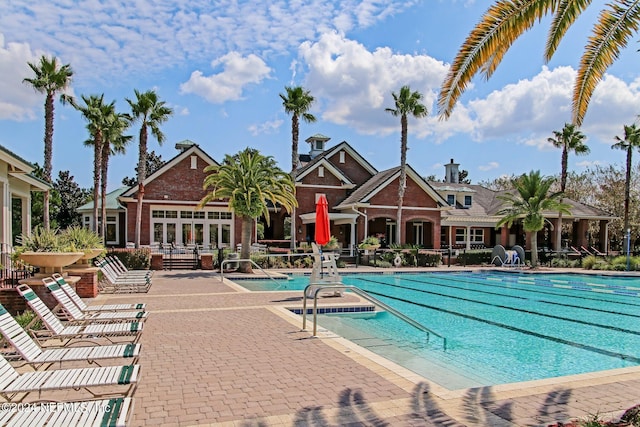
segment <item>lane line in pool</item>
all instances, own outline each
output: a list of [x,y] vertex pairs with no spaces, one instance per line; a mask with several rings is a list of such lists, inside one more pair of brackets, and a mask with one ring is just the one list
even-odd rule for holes
[[[511,295],[483,290],[462,287],[449,284],[443,284],[435,282],[407,278],[403,276],[402,280],[410,282],[427,284],[447,288],[457,289],[471,292],[523,300],[537,302],[564,307],[569,307],[579,309],[599,312],[629,317],[639,319],[640,315],[596,308],[570,304],[566,303],[537,299],[523,296]],[[492,288],[521,290],[527,292],[538,292],[523,288],[513,287],[497,286],[475,281],[467,280],[456,280],[460,282]],[[566,296],[562,294],[550,294],[557,296]],[[446,280],[448,279],[440,276],[434,276]],[[620,303],[621,306],[626,304]]]
[[379,296],[430,309],[488,324],[494,326],[537,337],[543,339],[571,346],[577,348],[615,358],[630,361],[640,365],[640,358],[631,355],[627,355],[622,353],[614,352],[604,349],[571,341],[561,338],[546,335],[505,324],[450,310],[411,301],[401,298],[388,296],[374,291],[366,291],[369,293]]
[[[602,302],[616,304],[624,306],[636,307],[640,307],[640,304],[626,301],[622,301],[603,298],[596,298],[580,295],[570,295],[566,293],[551,292],[545,291],[539,289],[533,290],[518,286],[511,286],[514,283],[518,285],[535,286],[540,286],[547,289],[552,288],[561,289],[556,287],[551,287],[544,284],[529,283],[525,282],[506,281],[500,281],[503,283],[509,283],[510,286],[501,286],[491,283],[491,284],[475,280],[466,276],[465,280],[461,280],[457,275],[456,280],[461,282],[488,287],[493,287],[501,289],[507,288],[508,289],[523,290],[523,291],[556,296],[569,297],[575,299]],[[434,276],[445,280],[450,280],[452,279],[443,276],[434,274]],[[604,292],[601,290],[591,290],[594,292],[613,294],[613,292]],[[617,294],[626,296],[626,294],[619,293]],[[492,280],[493,283],[496,280]]]
[[518,312],[566,321],[615,331],[640,336],[640,331],[636,331],[617,327],[616,326],[604,325],[592,322],[585,321],[572,318],[568,318],[534,311],[521,309],[513,307],[489,303],[466,298],[453,296],[440,293],[407,287],[400,285],[392,284],[385,282],[358,278],[358,280],[367,281],[374,283],[384,284],[385,285],[434,295],[478,304],[482,305],[495,307]]

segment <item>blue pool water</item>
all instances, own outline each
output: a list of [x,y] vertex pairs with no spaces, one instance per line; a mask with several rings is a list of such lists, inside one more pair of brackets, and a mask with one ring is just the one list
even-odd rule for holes
[[[359,274],[342,276],[344,284],[356,286],[447,338],[446,350],[442,340],[432,335],[428,341],[425,334],[385,312],[355,314],[323,315],[319,317],[320,325],[432,380],[449,389],[472,387],[539,379],[640,365],[640,280],[636,278],[578,275],[459,272],[455,273],[395,274]],[[308,277],[293,275],[291,280],[279,282],[278,290],[303,289],[308,283]],[[274,290],[274,281],[244,281],[241,285],[253,290]]]

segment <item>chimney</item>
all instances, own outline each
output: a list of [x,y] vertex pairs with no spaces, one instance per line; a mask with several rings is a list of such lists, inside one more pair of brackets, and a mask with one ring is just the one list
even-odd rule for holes
[[453,159],[451,159],[449,164],[445,164],[445,182],[448,183],[459,183],[459,164],[455,163]]

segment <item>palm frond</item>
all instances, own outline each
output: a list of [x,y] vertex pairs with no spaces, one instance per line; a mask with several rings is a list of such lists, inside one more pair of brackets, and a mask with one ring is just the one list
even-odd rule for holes
[[561,40],[564,36],[568,29],[587,8],[591,4],[591,0],[560,0],[556,10],[549,30],[545,51],[545,62],[549,62],[556,50]]
[[618,58],[620,52],[627,44],[630,37],[637,33],[640,22],[640,0],[616,0],[601,11],[598,21],[594,27],[580,62],[573,94],[573,122],[580,125],[582,122],[592,95],[597,85],[610,65]]
[[544,16],[557,8],[557,0],[499,0],[486,12],[464,42],[452,64],[443,84],[439,95],[438,104],[440,118],[448,118],[451,114],[455,104],[475,75],[480,71],[484,72],[485,78],[489,78],[493,73],[505,54],[519,36],[529,29]]

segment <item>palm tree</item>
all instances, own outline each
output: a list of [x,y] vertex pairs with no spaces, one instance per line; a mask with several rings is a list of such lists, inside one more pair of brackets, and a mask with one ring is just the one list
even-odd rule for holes
[[[200,208],[204,207],[208,202],[222,198],[228,200],[229,209],[242,219],[241,244],[241,259],[248,259],[250,255],[252,228],[256,219],[264,215],[268,225],[270,221],[269,210],[268,206],[278,204],[288,212],[297,206],[294,181],[291,176],[277,167],[275,162],[271,156],[265,157],[254,149],[247,148],[233,156],[227,155],[220,165],[214,164],[205,168],[205,172],[210,173],[203,182],[203,188],[211,191],[198,203]],[[247,262],[241,262],[239,271],[246,272],[251,272],[251,265]]]
[[95,95],[85,96],[80,96],[85,105],[80,105],[73,97],[69,96],[63,95],[61,99],[64,104],[69,103],[78,111],[79,111],[87,122],[87,129],[91,137],[88,141],[85,141],[85,145],[92,145],[94,148],[94,180],[93,197],[94,202],[93,211],[93,230],[98,233],[99,214],[98,205],[98,201],[100,197],[100,185],[102,162],[103,136],[104,131],[107,126],[108,118],[115,114],[115,100],[108,104],[104,104],[104,93],[99,96]]
[[286,113],[292,115],[292,165],[291,174],[295,180],[298,163],[299,119],[301,117],[306,123],[312,123],[316,121],[316,117],[312,114],[308,112],[310,109],[315,99],[311,96],[309,91],[305,90],[299,86],[296,87],[285,87],[286,94],[278,94],[282,100],[284,108]]
[[[488,79],[492,75],[510,47],[522,34],[547,15],[553,15],[545,49],[544,58],[547,63],[552,58],[560,42],[569,28],[586,9],[591,5],[592,1],[574,0],[496,0],[470,33],[458,52],[442,85],[438,102],[440,116],[445,118],[449,117],[457,101],[476,74],[481,73]],[[618,57],[620,52],[627,44],[628,40],[637,33],[640,19],[640,1],[612,0],[602,7],[599,17],[584,48],[573,90],[573,107],[572,122],[577,125],[581,125],[593,92],[607,69]]]
[[401,150],[400,175],[398,193],[398,206],[396,219],[398,230],[396,234],[396,243],[401,244],[401,235],[400,231],[402,215],[403,200],[406,187],[406,159],[408,131],[408,115],[418,118],[424,117],[428,115],[427,107],[420,103],[423,97],[421,93],[417,91],[412,92],[409,86],[405,85],[400,90],[399,94],[392,92],[395,108],[388,108],[384,109],[395,117],[400,116],[401,120]]
[[[46,94],[44,107],[45,115],[44,156],[44,178],[48,183],[52,184],[52,151],[54,124],[54,97],[57,92],[63,91],[69,86],[73,73],[69,63],[59,67],[56,56],[49,59],[43,55],[38,64],[28,62],[28,65],[35,74],[35,78],[26,78],[22,81],[32,86],[37,92]],[[46,230],[50,228],[49,210],[50,196],[48,190],[44,195],[44,200],[43,225]]]
[[620,138],[619,136],[615,136],[615,140],[619,142],[612,145],[612,149],[617,149],[626,150],[627,154],[626,159],[625,198],[624,203],[624,223],[623,236],[629,228],[629,211],[630,189],[632,162],[632,152],[634,148],[640,148],[640,129],[637,128],[636,124],[631,125],[624,125],[624,138]]
[[522,221],[524,231],[530,235],[532,259],[532,267],[536,267],[538,263],[537,232],[543,229],[545,220],[544,211],[556,211],[570,214],[570,205],[561,202],[562,193],[558,192],[549,194],[550,189],[555,180],[554,178],[541,176],[540,171],[531,171],[528,175],[524,174],[513,182],[515,189],[515,193],[510,192],[498,196],[505,207],[498,211],[498,215],[503,215],[496,227],[500,227],[505,224],[509,227],[516,221]]
[[106,199],[109,159],[112,154],[124,154],[126,145],[132,140],[132,135],[124,135],[124,133],[129,127],[131,123],[128,115],[114,112],[105,118],[103,133],[103,138],[101,160],[101,188],[100,192],[101,202],[101,216],[102,220],[101,235],[104,243],[106,244],[106,225],[107,212]]
[[[563,194],[566,190],[568,159],[569,152],[573,151],[577,155],[587,155],[590,151],[588,146],[583,143],[586,137],[575,124],[566,123],[561,131],[553,131],[554,136],[547,139],[554,147],[562,149],[561,164],[561,173],[560,190]],[[561,246],[562,222],[562,212],[559,212],[558,220],[558,224],[556,232],[556,240],[558,247],[554,250],[559,250]]]
[[144,180],[146,176],[146,162],[147,150],[148,128],[150,128],[152,134],[161,146],[166,138],[160,129],[160,125],[168,120],[173,113],[172,109],[166,106],[164,101],[159,101],[157,94],[152,90],[142,93],[135,89],[136,101],[126,99],[132,109],[131,120],[134,121],[140,120],[141,124],[139,136],[139,154],[137,174],[138,176],[138,194],[136,215],[135,238],[135,247],[139,249],[140,243],[140,237],[142,214],[142,206],[144,195]]

